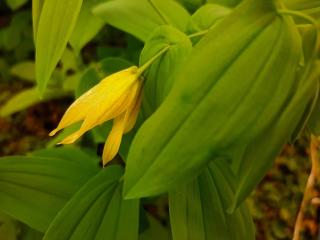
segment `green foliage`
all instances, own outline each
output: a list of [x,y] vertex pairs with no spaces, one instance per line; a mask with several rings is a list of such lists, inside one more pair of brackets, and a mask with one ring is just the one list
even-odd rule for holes
[[150,33],[158,26],[167,24],[172,25],[183,31],[184,31],[189,20],[189,16],[185,9],[172,0],[138,0],[134,1],[130,0],[109,0],[109,1],[99,5],[95,8],[94,13],[104,19],[107,23],[133,35],[145,42],[149,37]]
[[56,66],[62,55],[76,23],[77,18],[81,8],[82,0],[76,0],[68,1],[68,5],[65,5],[65,1],[61,0],[58,1],[54,0],[46,0],[43,5],[40,16],[38,22],[38,27],[36,30],[36,72],[38,87],[41,94],[43,94],[50,78]]
[[152,33],[150,38],[146,43],[141,53],[140,62],[141,66],[147,62],[150,58],[169,45],[169,49],[157,60],[152,65],[145,75],[148,80],[145,85],[145,99],[144,103],[145,111],[151,115],[161,104],[168,94],[173,84],[173,77],[174,73],[188,55],[192,48],[192,44],[186,35],[170,26],[160,26]]
[[122,200],[121,183],[118,182],[122,172],[119,167],[112,166],[105,169],[92,179],[77,192],[59,213],[53,221],[44,237],[44,240],[52,240],[57,239],[61,240],[68,239],[108,239],[123,240],[138,239],[138,219],[139,213],[138,200]]
[[212,161],[196,180],[170,193],[170,216],[172,224],[172,232],[174,240],[185,239],[191,239],[204,240],[209,239],[213,236],[218,239],[249,239],[254,239],[255,233],[253,223],[247,208],[244,204],[240,207],[232,214],[227,213],[228,206],[232,201],[236,184],[236,179],[229,168],[222,162],[218,162]]
[[89,157],[79,150],[64,148],[55,150],[45,150],[26,157],[5,157],[0,160],[0,177],[1,181],[0,188],[0,197],[1,209],[17,219],[42,232],[46,231],[50,223],[57,213],[66,203],[75,192],[91,177],[98,171],[97,165],[92,161],[87,160]]
[[[96,122],[89,122],[98,113],[88,112],[84,118],[81,109],[74,113],[75,124],[66,128],[47,144],[47,148],[22,156],[4,157],[0,158],[0,210],[9,215],[0,215],[0,235],[4,233],[11,239],[37,240],[100,239],[130,240],[167,239],[180,240],[255,239],[255,232],[251,217],[244,201],[266,173],[285,144],[296,139],[306,128],[313,134],[320,135],[319,106],[319,33],[316,27],[319,16],[318,1],[296,0],[207,0],[83,0],[32,0],[33,37],[35,45],[36,63],[29,58],[33,53],[30,13],[25,9],[13,13],[13,17],[0,31],[0,50],[5,54],[0,59],[1,76],[22,80],[23,88],[0,107],[0,116],[9,116],[38,103],[66,96],[80,98],[95,90],[94,86],[109,86],[105,77],[137,64],[138,72],[132,73],[135,81],[114,105],[102,112]],[[129,112],[121,123],[123,136],[118,155],[111,164],[101,170],[96,153],[99,145],[104,142],[121,115],[120,110],[132,96],[130,91],[137,81],[142,81],[142,106],[133,130],[126,134]],[[156,202],[156,196],[169,193],[170,224],[160,225],[159,216],[155,219],[143,209],[143,205]],[[64,147],[55,149],[54,145],[77,130],[81,123],[78,119],[85,119],[89,132],[77,143],[82,149]],[[7,4],[13,12],[28,4],[25,0],[6,0]],[[113,111],[117,121],[101,121]],[[116,86],[115,90],[107,92],[113,98],[124,86]],[[104,95],[100,101],[89,100],[103,105]],[[91,104],[84,96],[81,101]],[[166,195],[162,198],[167,203]]]

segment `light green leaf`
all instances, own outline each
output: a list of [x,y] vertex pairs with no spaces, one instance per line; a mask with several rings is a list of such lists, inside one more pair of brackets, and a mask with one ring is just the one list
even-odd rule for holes
[[66,93],[60,90],[48,89],[46,90],[45,94],[42,99],[40,98],[39,93],[36,87],[32,87],[34,88],[27,89],[20,92],[15,95],[6,102],[0,109],[0,116],[5,117],[28,108],[35,104],[48,100],[61,97],[66,95]]
[[30,82],[34,82],[35,80],[35,63],[31,61],[25,61],[27,62],[22,62],[18,63],[15,65],[10,69],[10,73],[14,76],[18,77],[23,80],[26,80]]
[[184,31],[189,20],[189,15],[183,7],[173,0],[152,0],[152,4],[147,0],[109,0],[109,1],[99,5],[94,9],[94,13],[99,16],[111,25],[133,35],[143,41],[145,41],[149,38],[150,34],[157,26],[170,24],[183,31]]
[[123,172],[119,166],[111,166],[102,170],[98,175],[93,178],[78,191],[54,219],[45,235],[44,240],[92,239],[101,240],[109,239],[116,240],[138,240],[139,200],[122,200],[122,185],[119,180]]
[[81,8],[82,0],[71,0],[67,1],[61,0],[46,0],[43,5],[38,26],[36,42],[36,76],[39,90],[42,95],[52,74],[66,47],[68,41],[76,23],[77,18]]
[[[303,64],[295,73],[295,82],[291,83],[294,88],[291,97],[283,108],[279,109],[278,114],[272,119],[276,119],[265,126],[264,131],[253,139],[248,143],[241,146],[242,150],[240,150],[241,154],[233,156],[232,163],[238,178],[235,199],[230,209],[233,210],[242,203],[271,167],[276,157],[281,151],[285,143],[292,139],[292,135],[296,135],[297,129],[301,129],[305,124],[300,123],[306,121],[305,113],[319,88],[319,63],[316,58],[318,53],[314,51],[317,41],[317,31],[310,29],[309,33],[303,36],[302,42],[303,50]],[[284,91],[280,90],[281,94]],[[284,68],[282,66],[278,68]]]
[[209,161],[225,153],[229,147],[246,142],[262,132],[266,124],[273,121],[282,105],[288,101],[295,79],[295,71],[301,56],[299,50],[299,36],[291,22],[277,15],[270,1],[262,1],[248,0],[226,17],[203,37],[195,47],[187,59],[178,70],[173,88],[168,96],[158,109],[142,126],[137,133],[130,149],[125,176],[125,193],[127,198],[144,197],[159,194],[196,177]]
[[24,5],[28,0],[6,0],[7,5],[13,10],[16,10]]
[[[34,156],[22,157],[24,156],[4,157],[0,159],[0,209],[17,219],[27,224],[37,230],[43,232],[47,229],[49,224],[58,212],[78,189],[90,178],[97,173],[99,169],[97,164],[81,157],[82,153],[78,151],[72,151],[72,158],[68,157],[64,158],[64,154],[60,152],[61,158]],[[68,151],[66,149],[58,151]],[[54,156],[52,151],[50,156]]]
[[78,19],[72,34],[69,41],[74,50],[78,53],[80,53],[81,49],[99,32],[102,27],[103,27],[104,23],[101,19],[97,17],[92,14],[92,8],[97,4],[103,2],[103,0],[84,0]]
[[161,57],[157,59],[147,71],[145,75],[146,79],[146,83],[144,87],[144,95],[143,106],[146,112],[150,115],[156,110],[167,96],[173,84],[174,76],[176,70],[190,53],[192,49],[192,43],[186,35],[173,27],[164,25],[159,27],[152,33],[150,38],[146,43],[142,51],[140,58],[140,67],[144,64],[165,47],[170,46],[170,47]]
[[231,215],[227,213],[226,209],[232,202],[234,195],[235,178],[225,162],[218,162],[212,161],[200,176],[195,180],[171,192],[169,196],[170,219],[172,230],[173,240],[192,240],[194,239],[201,240],[222,239],[245,240],[255,239],[254,225],[247,208],[244,204],[235,212]]

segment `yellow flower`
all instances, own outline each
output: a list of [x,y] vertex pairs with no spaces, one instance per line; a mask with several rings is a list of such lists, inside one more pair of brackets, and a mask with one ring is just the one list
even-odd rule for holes
[[138,68],[134,66],[116,73],[109,76],[104,79],[98,84],[89,90],[80,97],[68,108],[56,129],[49,134],[51,136],[55,135],[58,131],[76,122],[83,121],[79,130],[70,135],[60,142],[60,144],[70,144],[74,142],[86,132],[91,129],[109,120],[113,119],[113,127],[106,141],[103,152],[103,165],[105,165],[115,157],[119,149],[123,134],[125,134],[133,128],[136,122],[141,102],[142,82],[140,78],[140,72]]

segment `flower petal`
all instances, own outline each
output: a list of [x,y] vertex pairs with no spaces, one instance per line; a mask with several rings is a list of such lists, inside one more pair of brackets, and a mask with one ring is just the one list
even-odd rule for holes
[[137,88],[139,88],[136,94],[135,99],[130,107],[129,106],[128,112],[128,116],[125,127],[124,132],[125,133],[131,131],[135,124],[137,120],[141,104],[142,100],[142,84],[143,83],[139,82],[140,86]]
[[79,98],[69,107],[64,115],[61,120],[57,128],[52,131],[49,135],[52,136],[56,134],[60,130],[72,124],[85,119],[85,117],[94,113],[97,119],[101,118],[104,114],[105,110],[111,107],[117,100],[138,78],[137,73],[137,67],[132,67],[111,75],[102,80],[99,84],[89,90],[85,93]]
[[104,166],[113,159],[116,155],[120,147],[121,142],[124,129],[127,116],[127,113],[124,113],[118,117],[114,119],[112,129],[105,143],[103,153],[103,166]]

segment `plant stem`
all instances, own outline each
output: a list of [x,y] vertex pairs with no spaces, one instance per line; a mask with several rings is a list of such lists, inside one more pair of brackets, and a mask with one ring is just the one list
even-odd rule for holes
[[204,35],[208,33],[209,31],[209,29],[205,29],[207,30],[200,31],[189,35],[188,36],[189,39],[195,37]]
[[163,54],[170,48],[170,45],[168,45],[161,50],[153,57],[142,66],[138,69],[138,74],[141,75],[151,64]]
[[306,187],[304,193],[303,200],[302,200],[298,214],[295,225],[293,240],[300,240],[300,233],[302,229],[304,214],[305,211],[308,205],[309,204],[313,197],[313,190],[317,181],[319,168],[319,152],[318,154],[319,143],[318,139],[314,136],[312,134],[310,144],[310,157],[312,166],[310,174],[308,178]]

